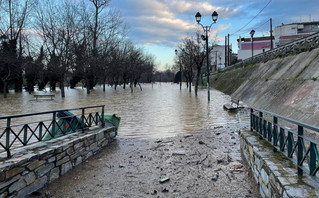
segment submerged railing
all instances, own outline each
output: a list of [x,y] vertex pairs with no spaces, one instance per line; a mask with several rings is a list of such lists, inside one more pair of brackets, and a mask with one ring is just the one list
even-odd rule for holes
[[[79,130],[82,130],[82,132],[93,125],[100,125],[104,128],[104,109],[105,105],[98,106],[91,106],[78,108],[57,110],[35,113],[24,114],[5,116],[0,117],[0,122],[4,123],[6,126],[0,128],[0,148],[2,147],[7,153],[7,157],[11,157],[10,148],[11,150],[14,144],[17,147],[21,146],[25,146],[30,143],[45,140],[46,137],[53,138],[57,136],[65,135],[65,134]],[[64,112],[74,112],[73,116],[71,113],[64,114],[57,122],[57,115],[58,115]],[[25,124],[25,121],[20,121],[22,120],[28,119],[29,124]],[[35,120],[37,116],[40,120]]]
[[[303,171],[310,175],[314,177],[315,180],[319,181],[317,174],[319,169],[319,156],[317,148],[319,144],[315,139],[319,139],[319,128],[308,124],[291,119],[285,117],[274,113],[254,108],[251,108],[251,131],[255,130],[259,133],[260,137],[266,140],[272,144],[274,148],[274,152],[280,151],[293,161],[298,167],[298,175],[302,176]],[[284,126],[278,125],[279,121],[292,126],[289,128]],[[304,132],[308,134],[308,136],[304,135]]]

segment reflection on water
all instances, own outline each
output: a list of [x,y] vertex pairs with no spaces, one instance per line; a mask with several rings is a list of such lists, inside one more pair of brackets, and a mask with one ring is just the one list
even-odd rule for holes
[[26,92],[20,93],[10,93],[7,99],[0,98],[0,116],[16,114],[29,113],[60,109],[72,108],[95,105],[105,105],[105,112],[114,113],[121,117],[119,135],[136,138],[159,137],[163,137],[172,136],[181,133],[194,133],[199,130],[208,129],[217,126],[239,122],[245,125],[248,124],[246,112],[240,112],[236,114],[229,113],[223,110],[223,104],[230,102],[230,97],[216,90],[211,90],[211,102],[207,103],[207,93],[206,89],[200,89],[197,97],[187,91],[185,87],[180,92],[178,84],[158,83],[153,86],[149,84],[142,84],[143,92],[136,88],[132,94],[129,89],[123,90],[120,86],[116,91],[109,86],[104,94],[101,87],[97,87],[87,96],[86,90],[81,88],[71,89],[66,89],[66,97],[62,99],[59,91],[54,92],[55,96],[54,100],[39,99],[37,102],[33,96]]

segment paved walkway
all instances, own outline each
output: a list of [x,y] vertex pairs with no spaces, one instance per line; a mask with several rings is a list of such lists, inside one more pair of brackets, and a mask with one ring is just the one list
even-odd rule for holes
[[91,158],[62,177],[51,184],[40,192],[36,193],[31,197],[126,197],[197,197],[259,197],[256,185],[253,180],[249,175],[246,167],[241,158],[238,131],[228,127],[216,127],[207,131],[199,132],[193,135],[181,135],[173,138],[141,140],[131,139],[120,137],[107,148],[97,155]]

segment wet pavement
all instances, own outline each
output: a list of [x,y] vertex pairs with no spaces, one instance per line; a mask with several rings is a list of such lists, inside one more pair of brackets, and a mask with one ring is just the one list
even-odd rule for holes
[[234,125],[217,126],[209,130],[203,130],[199,131],[195,134],[180,134],[174,137],[163,138],[135,139],[129,139],[125,137],[117,137],[113,143],[98,154],[69,172],[65,175],[37,193],[30,197],[121,197],[125,198],[146,197],[236,197],[259,197],[257,190],[257,186],[249,174],[247,169],[241,157],[240,148],[240,144],[238,132],[239,128]]

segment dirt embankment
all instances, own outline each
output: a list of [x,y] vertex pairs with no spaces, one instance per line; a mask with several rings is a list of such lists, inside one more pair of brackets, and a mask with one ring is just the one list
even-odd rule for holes
[[257,186],[250,177],[246,168],[243,164],[240,151],[240,145],[237,126],[233,127],[216,127],[208,131],[203,131],[193,135],[182,135],[170,138],[142,140],[119,138],[103,151],[99,154],[93,157],[41,191],[34,194],[32,197],[150,197],[194,197],[198,198],[203,197],[259,197]]
[[269,111],[314,125],[318,125],[319,121],[319,48],[306,52],[295,55],[290,55],[286,57],[274,59],[264,63],[259,63],[252,65],[247,65],[241,68],[237,68],[227,72],[218,74],[213,76],[212,83],[213,87],[227,94],[240,99],[249,105]]

